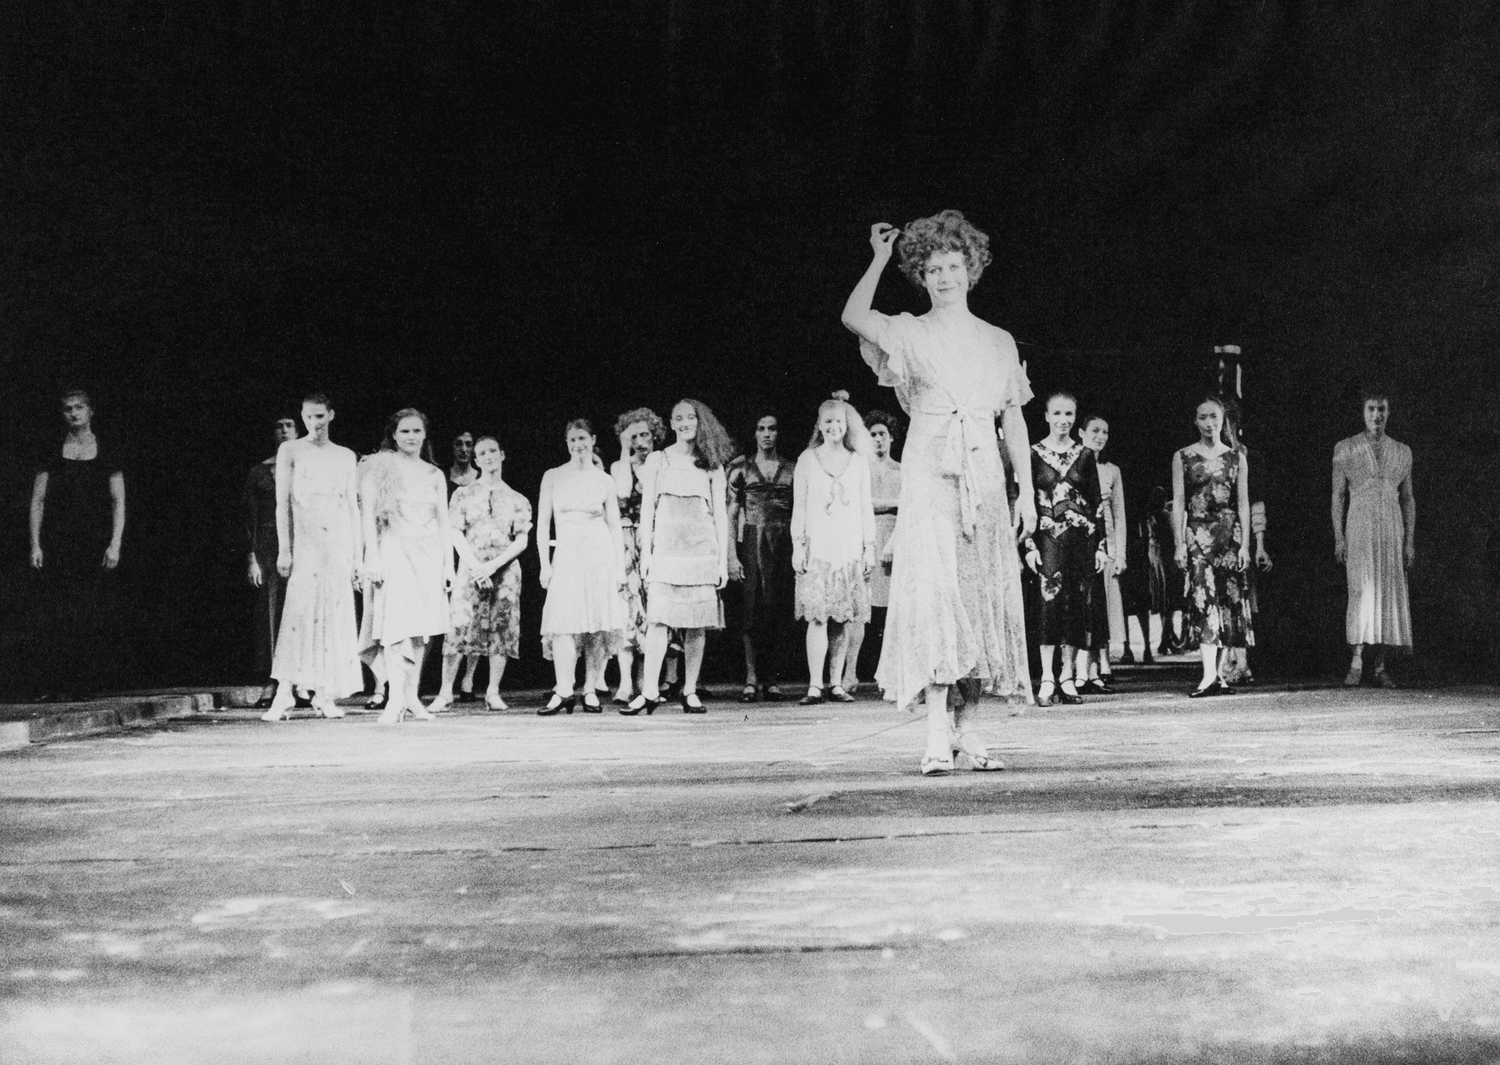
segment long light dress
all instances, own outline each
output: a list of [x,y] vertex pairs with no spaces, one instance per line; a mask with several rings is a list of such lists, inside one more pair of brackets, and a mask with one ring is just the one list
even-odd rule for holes
[[[492,575],[490,589],[476,587],[467,560],[461,564],[450,603],[450,631],[445,641],[446,654],[519,656],[520,602],[522,579],[519,559],[514,559]],[[504,553],[518,538],[527,535],[532,527],[532,508],[524,496],[502,483],[487,484],[477,481],[457,488],[449,502],[450,527],[467,541],[480,561],[486,563]]]
[[1333,452],[1333,476],[1335,489],[1347,485],[1349,500],[1345,526],[1348,597],[1345,638],[1350,645],[1369,644],[1410,648],[1412,636],[1404,552],[1406,532],[1398,488],[1412,473],[1412,453],[1410,447],[1386,436],[1381,454],[1363,432],[1339,442]]
[[410,496],[394,463],[405,462],[392,451],[376,455],[367,462],[361,488],[362,504],[375,507],[377,535],[376,552],[383,580],[369,589],[360,632],[360,656],[371,665],[385,647],[397,647],[409,664],[417,661],[416,645],[434,636],[444,635],[450,628],[449,602],[446,587],[446,556],[450,549],[444,544],[438,514],[440,485],[445,484],[441,471],[429,466],[433,490]]
[[281,445],[296,448],[289,489],[292,563],[271,672],[273,679],[308,689],[328,698],[341,698],[361,690],[363,683],[358,656],[358,635],[353,588],[355,530],[351,526],[351,504],[357,497],[356,457],[350,449],[331,444],[316,446],[299,440]]
[[861,339],[861,353],[883,385],[893,387],[911,422],[903,454],[901,495],[894,537],[890,600],[877,683],[900,707],[912,709],[928,684],[945,685],[972,678],[1011,701],[1030,703],[1022,584],[994,418],[1009,408],[1024,405],[1033,395],[1009,333],[975,318],[955,334],[941,329],[928,317],[876,315],[878,344]]
[[722,552],[714,519],[711,473],[697,466],[694,458],[667,451],[652,452],[641,468],[642,482],[655,492],[652,526],[650,567],[646,590],[647,621],[681,629],[718,629],[724,627],[724,614],[717,587]]
[[869,590],[863,570],[864,545],[875,543],[875,520],[871,498],[869,465],[861,454],[849,452],[847,466],[835,477],[815,449],[809,447],[797,460],[796,475],[805,485],[803,506],[793,510],[791,530],[793,541],[807,542],[806,572],[797,574],[795,588],[796,617],[815,622],[867,621],[870,617]]
[[[889,606],[891,563],[886,560],[886,550],[894,533],[897,520],[897,513],[876,513],[875,521],[876,564],[869,580],[871,606],[884,609]],[[888,457],[876,459],[871,468],[871,499],[898,499],[901,491],[901,465]]]
[[[1124,488],[1120,469],[1115,463],[1101,462],[1097,464],[1101,495],[1101,512],[1104,528],[1104,544],[1111,560],[1101,575],[1107,611],[1107,640],[1112,652],[1123,649],[1128,639],[1119,568],[1127,559],[1127,524]],[[1102,640],[1095,646],[1103,646]]]
[[621,560],[615,557],[615,547],[606,518],[608,498],[615,492],[614,479],[607,474],[592,468],[581,472],[566,466],[564,474],[554,471],[551,498],[557,542],[552,555],[552,575],[542,613],[541,630],[544,658],[553,659],[553,637],[571,636],[580,650],[596,650],[606,655],[617,654],[624,644],[628,619],[626,602],[620,593]]

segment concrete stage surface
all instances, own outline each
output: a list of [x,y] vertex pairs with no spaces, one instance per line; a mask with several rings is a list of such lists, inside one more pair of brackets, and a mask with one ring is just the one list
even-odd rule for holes
[[853,1062],[1487,1062],[1500,1059],[1500,714],[1494,689],[1261,691],[1198,701],[1136,682],[1134,691],[1016,717],[987,701],[987,730],[1008,771],[921,779],[922,723],[877,702],[818,706],[713,704],[703,718],[664,707],[653,717],[470,713],[382,728],[368,715],[264,725],[250,712],[211,713],[158,728],[32,747],[0,758],[0,1062],[29,1063]]

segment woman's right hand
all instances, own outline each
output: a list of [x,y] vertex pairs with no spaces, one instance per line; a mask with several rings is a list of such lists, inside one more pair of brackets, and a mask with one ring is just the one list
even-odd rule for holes
[[1041,560],[1039,550],[1032,548],[1026,552],[1025,557],[1026,566],[1031,569],[1033,573],[1039,573]]
[[472,580],[474,584],[479,590],[488,591],[493,587],[493,581],[488,573],[481,573]]
[[743,565],[737,556],[731,555],[728,564],[728,577],[730,581],[738,582],[744,580],[744,570]]
[[263,586],[264,581],[262,571],[257,559],[253,554],[249,557],[247,573],[247,577],[248,581],[252,587],[259,588]]
[[871,226],[870,235],[870,243],[876,260],[882,261],[888,261],[891,256],[895,240],[900,236],[900,230],[887,223],[877,223]]
[[1337,562],[1342,563],[1346,562],[1347,554],[1347,550],[1345,542],[1341,540],[1335,542],[1334,549],[1335,558]]
[[39,546],[36,546],[31,549],[30,563],[33,568],[39,570],[43,569],[44,561],[43,549]]
[[1179,570],[1186,572],[1187,564],[1187,549],[1185,544],[1176,548],[1174,555],[1174,561]]
[[800,574],[806,573],[807,569],[807,554],[805,546],[801,544],[794,544],[792,551],[792,567],[795,573]]
[[292,553],[290,549],[286,548],[281,548],[278,553],[277,568],[279,574],[284,578],[290,577],[292,566]]

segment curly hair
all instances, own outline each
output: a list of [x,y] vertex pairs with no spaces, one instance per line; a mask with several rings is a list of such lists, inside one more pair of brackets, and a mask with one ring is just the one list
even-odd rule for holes
[[387,421],[379,448],[382,452],[395,452],[399,450],[395,441],[395,434],[401,421],[409,417],[416,417],[421,421],[424,431],[424,439],[419,455],[422,460],[435,466],[429,421],[426,415],[414,408],[404,408],[393,413]]
[[989,248],[989,237],[965,219],[962,213],[952,208],[930,217],[916,219],[904,229],[898,244],[900,270],[917,288],[924,288],[923,275],[928,260],[935,254],[954,251],[962,252],[967,268],[969,289],[974,288],[992,257]]
[[880,409],[872,409],[865,414],[863,419],[867,429],[871,428],[876,425],[882,425],[886,427],[891,437],[893,444],[899,442],[903,423],[902,419],[898,416]]
[[734,456],[734,444],[728,433],[709,408],[700,401],[689,398],[682,398],[672,408],[686,404],[694,410],[697,420],[697,430],[691,445],[695,463],[700,468],[707,470],[722,469]]
[[649,408],[642,407],[622,413],[617,419],[614,426],[615,437],[622,435],[629,426],[637,422],[644,422],[649,429],[655,446],[660,447],[667,438],[667,428],[656,412]]

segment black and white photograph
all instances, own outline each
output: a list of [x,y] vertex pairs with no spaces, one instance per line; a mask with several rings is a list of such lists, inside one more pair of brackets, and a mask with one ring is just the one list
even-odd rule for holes
[[0,16],[0,809],[0,1061],[6,1065],[1044,1063],[1287,1065],[1500,1063],[1500,8],[1470,0],[614,0],[68,0],[12,0]]

